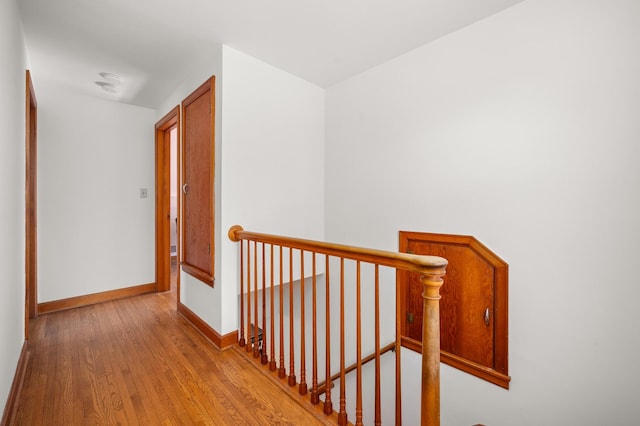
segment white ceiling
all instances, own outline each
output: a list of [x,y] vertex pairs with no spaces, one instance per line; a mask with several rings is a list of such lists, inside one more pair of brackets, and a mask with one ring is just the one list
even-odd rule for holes
[[[426,43],[498,12],[524,0],[208,0],[17,0],[21,10],[28,52],[35,83],[48,80],[67,88],[128,103],[154,108],[176,87],[185,69],[212,50],[212,46],[225,44],[323,87],[329,86]],[[94,84],[102,71],[118,74],[122,79],[122,92],[110,96]]]

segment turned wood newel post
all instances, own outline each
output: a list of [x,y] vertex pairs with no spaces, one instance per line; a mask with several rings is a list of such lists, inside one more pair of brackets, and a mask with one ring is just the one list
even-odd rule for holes
[[421,408],[421,426],[440,426],[440,328],[439,301],[441,297],[439,291],[443,283],[443,277],[445,273],[445,267],[440,270],[422,275],[420,279],[424,290],[423,294],[422,361],[422,385]]

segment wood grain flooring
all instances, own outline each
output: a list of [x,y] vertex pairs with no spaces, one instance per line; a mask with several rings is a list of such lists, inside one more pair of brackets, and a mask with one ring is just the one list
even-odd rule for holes
[[29,350],[31,355],[15,418],[15,425],[303,425],[330,424],[314,417],[234,350],[219,352],[176,312],[176,298],[174,289],[165,293],[144,295],[40,316],[31,323]]

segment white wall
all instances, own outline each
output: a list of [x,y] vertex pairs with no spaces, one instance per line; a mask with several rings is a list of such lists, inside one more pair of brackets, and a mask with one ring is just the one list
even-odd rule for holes
[[222,193],[222,239],[221,244],[223,260],[220,282],[223,286],[223,305],[225,309],[221,330],[226,333],[237,329],[238,259],[238,245],[229,240],[226,233],[233,224],[240,224],[245,230],[323,240],[324,232],[323,204],[324,200],[324,90],[301,79],[224,45],[223,50]]
[[[41,80],[37,86],[39,120],[38,209],[39,257],[39,303],[155,282],[155,230],[154,161],[153,130],[155,110],[103,100],[74,93]],[[148,198],[139,198],[139,188],[147,188]]]
[[214,178],[215,218],[215,255],[214,274],[216,278],[216,284],[213,289],[190,275],[180,271],[181,295],[181,302],[216,330],[220,332],[220,327],[222,315],[221,294],[221,289],[218,285],[221,265],[220,240],[225,237],[221,233],[220,223],[221,207],[220,203],[221,197],[221,159],[222,99],[222,46],[212,46],[208,54],[202,56],[201,61],[190,65],[183,77],[182,84],[173,91],[156,111],[156,119],[159,120],[202,84],[212,76],[216,76],[215,87],[215,174]]
[[[635,264],[640,253],[640,189],[640,79],[640,2],[630,0],[602,1],[542,0],[523,3],[328,89],[325,185],[326,240],[397,250],[398,229],[474,235],[510,264],[510,360],[511,390],[507,391],[445,366],[442,372],[442,418],[445,425],[474,424],[508,425],[633,424],[640,416],[637,397],[640,393],[640,344],[635,327],[640,321],[637,305],[640,292]],[[407,353],[403,367],[416,387],[417,354]],[[407,412],[420,405],[404,392]]]
[[0,114],[3,118],[2,135],[0,142],[0,193],[2,197],[0,204],[0,286],[1,290],[0,305],[0,383],[0,411],[4,410],[7,399],[24,339],[25,271],[24,267],[25,233],[25,197],[25,72],[27,65],[22,27],[15,0],[0,1],[0,92]]
[[318,239],[323,237],[323,189],[324,91],[318,87],[267,64],[226,46],[213,47],[209,56],[191,67],[182,84],[162,104],[157,111],[158,120],[212,75],[216,76],[215,231],[215,286],[211,288],[181,271],[181,302],[222,335],[238,329],[238,245],[228,240],[227,231],[233,224],[240,224],[247,230],[286,234]]

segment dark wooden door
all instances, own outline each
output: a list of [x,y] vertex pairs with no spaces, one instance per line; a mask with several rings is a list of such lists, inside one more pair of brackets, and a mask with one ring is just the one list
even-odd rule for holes
[[[462,246],[437,244],[415,240],[410,240],[406,251],[417,254],[426,254],[443,257],[449,261],[445,283],[441,288],[440,313],[441,350],[460,355],[469,360],[484,365],[493,365],[493,328],[490,321],[493,316],[493,284],[494,280],[493,269],[487,262]],[[419,274],[411,273],[409,277],[408,291],[406,296],[407,312],[414,315],[415,319],[407,326],[407,335],[416,340],[422,341],[423,286],[421,283]],[[484,321],[487,310],[489,314],[489,321]]]
[[[401,231],[399,251],[408,253],[439,256],[448,260],[444,284],[441,288],[440,315],[441,361],[507,388],[510,379],[507,374],[507,314],[507,273],[508,265],[473,237],[469,236],[407,232]],[[399,294],[401,309],[401,331],[404,346],[421,351],[423,307],[423,287],[418,273],[398,272]]]
[[182,244],[182,259],[181,263],[183,270],[209,285],[213,285],[214,273],[214,155],[215,77],[211,77],[182,102],[183,131],[182,144]]

